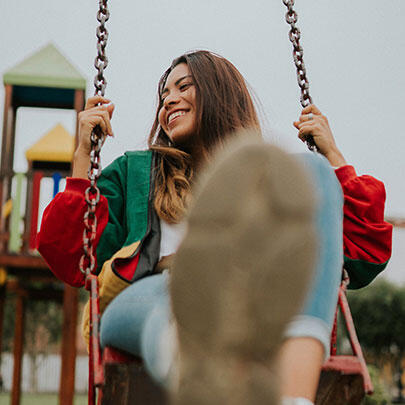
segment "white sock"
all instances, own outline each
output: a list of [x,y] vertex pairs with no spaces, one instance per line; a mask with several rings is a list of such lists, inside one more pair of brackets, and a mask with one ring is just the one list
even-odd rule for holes
[[166,328],[163,330],[159,340],[158,357],[157,371],[160,376],[161,380],[167,380],[171,378],[170,374],[174,372],[178,349],[177,334],[175,323],[172,321],[170,321]]
[[315,405],[311,401],[305,398],[299,397],[293,397],[295,398],[289,397],[284,397],[282,400],[281,405]]

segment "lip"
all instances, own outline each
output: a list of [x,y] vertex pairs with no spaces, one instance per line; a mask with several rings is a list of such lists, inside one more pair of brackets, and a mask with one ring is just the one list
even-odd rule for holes
[[188,112],[188,110],[186,109],[174,109],[176,110],[172,110],[167,116],[167,125],[170,126],[172,122],[176,121],[177,119],[181,117],[182,116],[179,116],[175,118],[169,122],[169,119],[171,115],[177,112],[181,111]]

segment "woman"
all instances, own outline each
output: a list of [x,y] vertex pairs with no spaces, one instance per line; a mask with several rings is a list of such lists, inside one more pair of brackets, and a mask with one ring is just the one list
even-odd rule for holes
[[[99,181],[102,197],[97,210],[98,223],[96,240],[98,265],[102,299],[100,304],[102,312],[114,296],[118,295],[101,319],[101,339],[103,345],[111,345],[142,356],[158,378],[165,379],[174,361],[154,363],[165,336],[173,335],[167,288],[168,273],[155,274],[170,267],[170,256],[176,252],[185,232],[184,215],[190,200],[192,186],[202,167],[211,161],[214,148],[222,147],[236,129],[249,128],[260,134],[259,123],[253,103],[243,78],[234,66],[225,59],[206,51],[197,51],[182,56],[174,61],[159,83],[159,103],[149,140],[149,151],[128,152],[105,169]],[[302,272],[294,272],[294,268],[303,269],[302,286],[306,285],[308,267],[315,267],[315,277],[302,312],[288,325],[278,364],[282,375],[282,394],[287,397],[303,398],[304,403],[314,399],[321,364],[327,354],[328,340],[335,308],[342,261],[341,240],[340,193],[335,177],[327,170],[323,161],[307,155],[300,159],[316,185],[320,207],[315,211],[320,248],[318,255],[315,248],[302,247],[303,262],[287,266],[292,276],[299,277]],[[347,165],[336,146],[326,120],[315,106],[308,106],[295,124],[301,139],[312,134],[319,149],[335,170],[345,195],[344,252],[353,287],[365,286],[383,269],[390,255],[391,227],[382,220],[385,196],[383,184],[368,176],[357,177],[352,166]],[[110,120],[114,108],[105,98],[93,97],[88,100],[85,111],[79,115],[79,143],[75,154],[72,178],[68,179],[65,192],[59,194],[45,210],[37,247],[57,276],[73,286],[82,286],[85,278],[77,269],[82,250],[83,216],[86,207],[82,194],[88,186],[87,174],[90,150],[89,136],[95,125],[100,125],[105,134],[113,135]],[[226,193],[218,197],[207,191],[216,179],[222,180],[219,190],[226,189],[232,181],[221,173],[236,172],[240,181],[233,184],[241,196],[255,195],[255,200],[274,203],[275,195],[256,195],[246,172],[267,184],[280,184],[280,201],[294,212],[300,211],[310,227],[311,209],[310,187],[292,158],[261,144],[237,148],[220,163],[216,163],[191,213],[190,224],[213,198],[224,211],[230,207],[221,203]],[[291,316],[298,311],[300,291],[299,283],[287,282],[272,290],[271,296],[281,291],[284,297],[283,308],[290,302],[298,301],[283,315],[279,329],[283,330]],[[179,315],[191,302],[184,299],[173,281],[172,299],[176,320],[180,323]],[[188,254],[188,240],[193,239],[194,226],[190,225],[190,233],[179,253],[175,267],[185,272],[186,264],[193,255]],[[264,236],[256,240],[246,252],[249,262],[260,255],[251,254],[264,238],[271,237],[265,225]],[[222,257],[214,252],[204,256],[204,263],[215,257],[214,265],[221,266]],[[279,166],[285,165],[288,182],[279,182]],[[62,226],[62,217],[71,219],[69,230]],[[185,403],[198,393],[198,387],[192,388]],[[278,162],[273,171],[267,170],[267,161]],[[259,278],[260,266],[252,265],[254,274]],[[204,269],[194,263],[194,267],[200,276]],[[288,236],[297,241],[300,231]],[[251,398],[243,403],[257,403],[257,398]],[[293,195],[301,189],[302,183],[301,199]],[[161,354],[173,351],[173,344],[170,350],[161,350]],[[259,289],[248,296],[258,296]],[[184,343],[184,336],[180,333],[179,340]],[[289,299],[289,292],[298,299]],[[266,391],[269,378],[262,388]],[[296,207],[293,200],[302,201]],[[214,281],[210,289],[216,291]],[[216,399],[220,394],[213,389]],[[199,205],[200,198],[207,203]],[[265,403],[271,403],[264,394]],[[285,251],[283,257],[292,255]]]

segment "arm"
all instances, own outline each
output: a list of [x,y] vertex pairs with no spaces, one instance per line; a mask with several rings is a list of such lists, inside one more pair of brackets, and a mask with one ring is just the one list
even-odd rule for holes
[[348,271],[350,279],[349,288],[354,289],[366,286],[385,268],[391,255],[392,239],[392,225],[384,221],[385,189],[382,182],[368,175],[358,176],[352,166],[339,167],[335,172],[341,184],[344,195],[344,267]]
[[[73,286],[79,287],[83,285],[85,277],[79,270],[79,262],[83,252],[83,237],[84,227],[83,218],[87,209],[87,205],[84,198],[84,192],[90,184],[89,180],[77,178],[68,178],[65,191],[57,194],[45,210],[42,219],[40,232],[37,236],[37,248],[46,261],[56,277]],[[109,259],[115,251],[119,250],[124,242],[126,235],[124,201],[124,187],[126,175],[126,156],[124,155],[116,160],[103,171],[98,181],[98,186],[102,195],[96,209],[97,223],[97,231],[94,246],[97,251],[97,273],[100,270],[105,260]]]
[[[72,177],[67,180],[66,191],[58,194],[45,210],[42,221],[40,231],[37,237],[37,248],[44,258],[56,276],[67,283],[74,286],[82,286],[84,282],[84,276],[79,270],[79,262],[83,252],[83,236],[84,228],[83,217],[88,208],[83,195],[91,183],[87,180],[87,172],[90,162],[90,155],[91,149],[90,136],[95,126],[99,125],[105,135],[112,135],[111,120],[114,108],[112,104],[105,106],[110,100],[98,96],[87,99],[86,108],[79,115],[79,142],[74,156]],[[122,202],[122,197],[117,199],[117,195],[122,195],[120,176],[113,173],[121,167],[118,159],[115,164],[104,170],[98,182],[102,195],[96,211],[97,221],[97,231],[94,243],[95,249],[101,237],[101,246],[106,236],[102,233],[107,226],[109,218],[109,206],[111,206],[110,222],[117,223],[122,210],[117,201]],[[101,255],[98,261],[98,268],[106,258]],[[107,243],[107,247],[114,247],[115,243]],[[120,240],[118,235],[113,242]],[[111,201],[107,202],[108,197]]]
[[[57,194],[51,202],[46,208],[43,215],[40,229],[36,241],[38,250],[56,277],[70,285],[77,287],[83,286],[85,277],[79,270],[79,262],[83,252],[83,237],[84,227],[83,218],[87,209],[87,205],[84,199],[84,192],[90,184],[88,180],[76,178],[68,178],[65,191]],[[96,246],[107,223],[108,219],[108,206],[106,198],[102,196],[97,207],[96,214],[98,223],[97,228],[97,232],[94,244]]]
[[294,122],[294,126],[299,130],[298,136],[303,142],[308,136],[312,136],[318,148],[319,152],[325,156],[333,167],[342,187],[344,195],[344,222],[343,226],[344,258],[344,267],[348,271],[350,278],[349,288],[360,288],[370,283],[386,266],[391,255],[392,225],[384,222],[385,189],[383,183],[370,176],[357,176],[353,166],[347,165],[344,157],[338,148],[335,141],[327,119],[315,105],[309,105],[303,109],[298,121]]

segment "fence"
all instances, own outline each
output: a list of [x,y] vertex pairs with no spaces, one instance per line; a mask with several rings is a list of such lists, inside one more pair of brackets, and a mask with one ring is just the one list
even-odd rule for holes
[[[60,355],[54,354],[42,355],[38,355],[36,359],[36,374],[33,370],[33,365],[28,355],[24,354],[23,359],[22,382],[22,392],[32,392],[53,393],[59,390],[60,379],[61,361]],[[83,393],[87,392],[88,376],[88,356],[76,356],[75,393]],[[12,353],[2,353],[1,373],[3,380],[3,390],[10,391],[12,384],[13,358]]]

